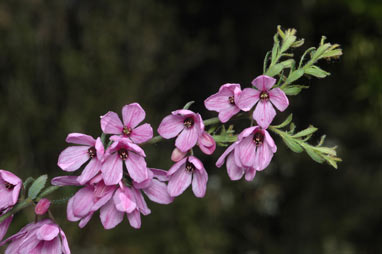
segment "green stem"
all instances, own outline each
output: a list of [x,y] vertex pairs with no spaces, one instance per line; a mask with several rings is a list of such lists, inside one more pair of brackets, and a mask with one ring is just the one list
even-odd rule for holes
[[28,198],[19,203],[15,206],[9,211],[0,217],[0,223],[2,222],[9,217],[19,211],[24,209],[25,208],[30,206],[33,202],[34,201]]

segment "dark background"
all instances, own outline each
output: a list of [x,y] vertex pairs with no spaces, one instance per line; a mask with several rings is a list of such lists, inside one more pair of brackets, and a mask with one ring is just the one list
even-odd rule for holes
[[[76,224],[65,220],[66,203],[53,206],[53,213],[68,236],[73,253],[295,253],[382,253],[382,166],[381,162],[382,140],[381,128],[382,90],[382,6],[379,0],[216,1],[167,1],[141,0],[85,1],[1,0],[0,8],[0,168],[14,172],[22,178],[48,173],[50,177],[65,174],[56,166],[58,155],[66,146],[65,137],[69,132],[81,132],[96,136],[100,135],[99,116],[110,110],[120,113],[122,105],[138,101],[147,112],[146,120],[156,129],[161,119],[171,111],[182,107],[187,101],[195,100],[192,110],[200,112],[205,119],[217,115],[204,109],[203,101],[224,83],[236,82],[247,88],[252,79],[262,73],[263,56],[272,46],[276,26],[297,28],[299,37],[305,38],[305,49],[317,45],[322,35],[326,35],[329,42],[341,44],[345,54],[338,61],[322,62],[320,66],[333,74],[324,80],[304,79],[300,84],[312,86],[297,96],[289,97],[291,105],[274,121],[282,121],[291,111],[300,130],[312,124],[320,128],[317,136],[327,133],[329,145],[339,145],[338,151],[343,160],[337,171],[326,164],[316,164],[305,154],[294,154],[273,134],[279,149],[270,166],[251,182],[230,182],[225,168],[218,169],[213,165],[224,149],[220,148],[209,158],[198,153],[209,173],[208,189],[205,199],[196,199],[189,189],[171,205],[163,206],[148,202],[153,214],[143,218],[141,230],[131,229],[126,218],[116,229],[105,232],[96,214],[84,230],[80,230]],[[149,166],[166,169],[172,165],[169,158],[173,145],[172,141],[145,148]],[[17,215],[9,234],[35,218],[30,209]],[[55,193],[54,198],[63,199],[76,190],[71,188]]]

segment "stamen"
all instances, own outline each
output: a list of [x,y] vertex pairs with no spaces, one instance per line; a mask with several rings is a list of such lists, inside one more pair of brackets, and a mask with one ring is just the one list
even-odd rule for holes
[[195,169],[195,166],[191,163],[187,161],[186,163],[186,167],[185,167],[187,172],[188,172],[192,173]]
[[123,129],[123,135],[125,136],[129,136],[131,134],[132,130],[130,127],[124,126]]
[[260,99],[264,101],[267,101],[269,98],[269,93],[266,91],[262,91],[260,94]]
[[233,105],[235,105],[234,97],[232,96],[231,96],[227,99],[229,99],[229,103]]
[[88,153],[90,158],[92,159],[92,158],[96,157],[96,151],[95,147],[92,147],[88,149]]
[[259,130],[258,132],[255,133],[253,139],[253,140],[257,147],[258,146],[259,146],[263,144],[264,138],[263,132],[262,134]]
[[6,182],[4,184],[6,189],[10,190],[14,188],[14,185],[10,183]]
[[186,118],[184,121],[184,125],[188,128],[191,128],[192,127],[194,123],[194,119],[192,117],[188,117],[190,118]]
[[126,149],[120,149],[118,152],[119,157],[123,160],[126,160],[128,156],[128,153]]

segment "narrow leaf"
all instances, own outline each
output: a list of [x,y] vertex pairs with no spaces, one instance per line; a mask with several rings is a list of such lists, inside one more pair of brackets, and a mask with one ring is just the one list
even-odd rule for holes
[[46,175],[42,175],[36,179],[33,183],[29,189],[28,193],[28,197],[33,200],[33,198],[34,200],[37,196],[45,186],[48,176]]
[[296,70],[292,72],[291,72],[286,81],[287,84],[291,83],[295,81],[300,78],[304,74],[304,70],[303,69],[300,69]]
[[309,126],[308,128],[303,130],[299,132],[292,136],[295,138],[297,138],[309,135],[315,132],[316,130],[317,132],[317,128],[313,126]]
[[308,146],[304,146],[305,150],[310,157],[315,161],[319,163],[322,163],[326,160],[322,157],[312,149]]
[[293,152],[300,153],[304,150],[303,149],[297,142],[292,139],[285,136],[283,137],[282,137],[284,142]]
[[195,101],[190,101],[186,104],[185,105],[183,108],[184,109],[189,109],[190,107]]
[[319,78],[323,78],[329,75],[330,75],[330,73],[323,70],[317,66],[313,66],[315,65],[311,66],[305,70],[305,74],[311,75],[316,77]]
[[292,121],[293,115],[294,114],[290,114],[281,124],[274,126],[272,126],[278,129],[282,128],[286,126]]
[[265,75],[273,77],[274,76],[280,73],[284,67],[283,64],[279,63],[279,64],[274,65],[268,69],[268,70],[265,74]]
[[288,86],[281,89],[286,93],[284,94],[289,95],[291,96],[299,94],[303,88],[308,88],[308,86],[298,85],[292,85]]

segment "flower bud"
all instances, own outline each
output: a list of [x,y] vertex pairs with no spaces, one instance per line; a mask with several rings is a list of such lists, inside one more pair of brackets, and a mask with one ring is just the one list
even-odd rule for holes
[[186,153],[187,152],[182,152],[177,148],[175,148],[172,153],[171,158],[172,161],[177,162],[181,160],[185,157]]
[[48,199],[44,198],[40,200],[37,204],[35,208],[35,212],[37,215],[41,215],[45,214],[48,210],[50,206],[51,202]]

